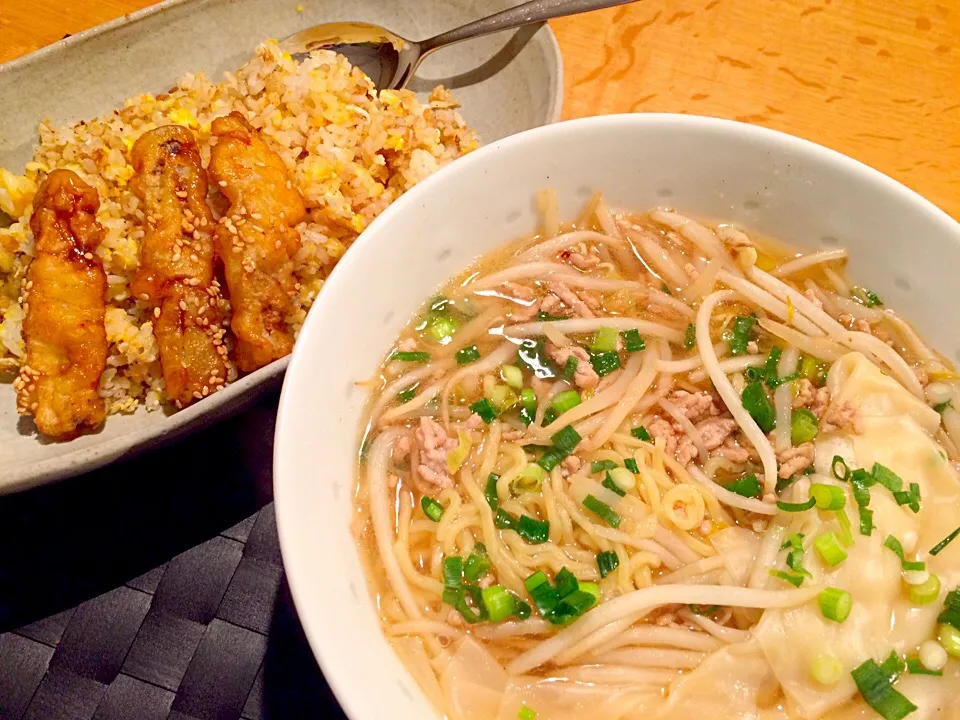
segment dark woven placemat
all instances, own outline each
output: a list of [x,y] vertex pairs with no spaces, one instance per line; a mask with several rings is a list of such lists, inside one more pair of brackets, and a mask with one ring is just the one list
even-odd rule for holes
[[41,719],[220,720],[316,717],[344,718],[307,647],[285,584],[270,493],[270,475],[275,393],[242,415],[164,449],[59,484],[0,499],[0,720]]

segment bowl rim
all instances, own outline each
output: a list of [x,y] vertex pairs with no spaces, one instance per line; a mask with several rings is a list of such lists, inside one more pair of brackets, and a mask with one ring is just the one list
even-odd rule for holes
[[[673,113],[623,113],[574,119],[534,128],[491,143],[450,164],[424,180],[399,198],[371,223],[333,270],[326,283],[336,286],[349,283],[353,268],[361,262],[360,255],[354,248],[364,250],[380,241],[381,230],[412,206],[423,202],[438,185],[454,172],[470,172],[472,167],[483,163],[488,156],[506,152],[541,135],[560,136],[586,128],[596,130],[637,126],[641,127],[667,124],[675,127],[737,134],[757,142],[768,142],[832,165],[845,172],[859,176],[859,182],[877,184],[889,192],[894,192],[950,229],[960,243],[960,222],[920,194],[873,167],[833,149],[788,133],[738,121],[714,117]],[[360,691],[339,668],[335,656],[341,651],[327,638],[324,620],[310,613],[305,601],[305,574],[308,563],[295,540],[295,525],[286,509],[297,500],[284,478],[288,476],[286,453],[290,407],[298,402],[298,389],[305,355],[319,322],[319,313],[309,313],[288,366],[280,397],[274,437],[273,485],[278,535],[288,586],[310,648],[344,713],[351,719],[357,718],[353,698]]]

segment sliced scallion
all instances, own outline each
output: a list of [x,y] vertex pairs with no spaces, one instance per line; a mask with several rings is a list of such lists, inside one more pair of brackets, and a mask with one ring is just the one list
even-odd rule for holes
[[848,481],[850,474],[850,470],[845,461],[841,456],[835,455],[831,464],[831,470],[834,476],[839,480],[844,482]]
[[601,578],[604,578],[619,567],[619,558],[616,552],[612,551],[599,552],[596,557]]
[[811,441],[817,436],[819,428],[819,422],[816,416],[809,410],[805,408],[801,408],[793,412],[791,424],[791,440],[794,445],[800,445]]
[[617,348],[618,333],[616,329],[612,327],[600,327],[596,332],[590,346],[590,350],[596,353],[615,352]]
[[909,586],[908,594],[911,601],[917,605],[926,605],[935,601],[939,596],[941,588],[941,583],[937,575],[931,573],[927,579],[922,583]]
[[750,340],[750,334],[757,321],[756,317],[750,316],[737,316],[734,320],[733,326],[728,341],[731,355],[735,356],[745,354]]
[[594,370],[598,376],[602,377],[607,375],[621,367],[620,358],[618,353],[614,351],[607,352],[591,352],[591,363]]
[[517,720],[536,720],[537,713],[526,705],[522,705],[519,711],[518,710]]
[[522,370],[518,367],[514,365],[503,365],[500,369],[500,373],[501,377],[507,385],[515,390],[522,390],[523,384],[523,377]]
[[639,468],[637,463],[634,458],[629,457],[624,459],[624,467],[629,471],[634,474],[639,474]]
[[487,554],[485,546],[481,543],[477,543],[465,562],[463,573],[465,579],[475,583],[487,575],[491,567],[491,562]]
[[461,349],[455,353],[455,358],[458,365],[463,365],[468,364],[477,360],[481,357],[478,347],[475,344]]
[[397,393],[397,399],[402,403],[406,403],[413,399],[416,395],[416,389],[412,387],[403,390]]
[[470,410],[480,416],[484,423],[489,424],[495,420],[499,414],[497,410],[489,399],[484,397],[469,406]]
[[930,555],[935,556],[943,550],[960,535],[960,527],[958,527],[937,544],[934,548],[930,550]]
[[864,701],[886,720],[901,720],[918,708],[903,695],[893,688],[893,684],[899,676],[900,672],[894,664],[885,662],[883,668],[871,658],[853,670],[851,674]]
[[776,414],[774,406],[770,401],[761,382],[753,382],[746,385],[741,396],[742,405],[757,423],[761,430],[765,433],[771,432],[776,427]]
[[555,447],[565,453],[570,454],[576,447],[582,439],[582,438],[572,426],[568,425],[550,437]]
[[828,587],[819,594],[818,601],[823,616],[830,620],[840,623],[844,622],[849,615],[852,609],[852,595],[847,591],[836,588]]
[[925,563],[918,561],[910,561],[906,560],[904,551],[902,546],[898,539],[891,535],[887,537],[883,545],[894,552],[899,558],[904,571],[920,571],[925,570]]
[[591,464],[591,474],[595,474],[616,468],[617,464],[613,461],[609,460],[602,460],[600,461],[593,461]]
[[520,413],[520,419],[524,424],[529,426],[534,421],[537,407],[537,400],[534,391],[529,388],[522,388],[520,395],[520,402],[521,406]]
[[817,552],[825,563],[833,567],[837,565],[847,558],[847,553],[843,548],[836,533],[829,531],[818,536],[814,541],[814,547]]
[[631,435],[636,438],[642,441],[646,442],[650,442],[652,438],[649,433],[644,426],[639,426],[631,429]]
[[499,622],[515,614],[517,606],[517,598],[510,591],[503,587],[498,585],[494,585],[481,590],[482,601],[491,622]]
[[579,359],[575,356],[571,354],[568,358],[562,370],[562,378],[568,382],[573,382],[579,365]]
[[684,334],[683,344],[686,349],[692,349],[696,343],[696,329],[694,324],[690,323],[687,327]]
[[950,657],[960,658],[960,630],[948,624],[940,624],[938,628],[938,641]]
[[499,507],[498,491],[497,484],[500,476],[491,472],[487,479],[484,493],[486,501],[493,511],[496,512]]
[[591,494],[585,497],[582,503],[585,508],[599,516],[605,522],[612,527],[618,528],[621,521],[621,516],[617,513],[608,505]]
[[641,337],[638,329],[629,329],[621,333],[621,337],[623,338],[625,350],[630,353],[645,350],[645,343]]
[[943,676],[943,670],[932,670],[925,667],[918,658],[906,658],[906,666],[909,673],[914,674],[934,676]]
[[832,655],[828,654],[823,654],[815,658],[810,667],[811,675],[818,683],[826,686],[830,686],[834,685],[842,679],[843,673],[843,668],[839,659]]
[[413,362],[417,363],[428,362],[431,358],[430,352],[422,352],[399,351],[393,354],[390,359],[403,362]]
[[609,490],[622,497],[626,495],[626,492],[617,485],[612,478],[608,471],[605,478],[600,485]]
[[821,483],[813,483],[810,487],[810,495],[814,500],[818,509],[825,510],[840,510],[845,506],[846,500],[846,496],[842,488],[833,485],[829,485]]
[[789,503],[778,500],[776,504],[779,509],[783,511],[792,513],[801,512],[812,509],[816,504],[816,500],[811,497],[807,501],[800,503]]
[[727,490],[744,497],[753,498],[758,497],[762,491],[762,485],[755,474],[751,474],[733,481],[725,486]]
[[557,394],[550,401],[550,406],[559,416],[581,403],[581,398],[578,392],[572,389],[568,389]]
[[444,510],[441,504],[433,498],[424,495],[421,500],[421,507],[423,511],[429,519],[435,522],[439,522],[443,514]]

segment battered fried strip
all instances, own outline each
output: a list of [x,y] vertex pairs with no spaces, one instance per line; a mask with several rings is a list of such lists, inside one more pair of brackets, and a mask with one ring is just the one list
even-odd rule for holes
[[292,259],[299,247],[299,237],[294,228],[306,215],[303,201],[280,157],[270,149],[259,135],[237,112],[213,121],[211,130],[218,140],[212,151],[209,167],[209,175],[232,204],[216,229],[217,252],[223,263],[233,311],[231,326],[237,340],[236,356],[240,369],[248,373],[292,352],[293,339],[287,320],[293,307],[291,297],[296,291]]
[[23,325],[27,358],[15,383],[18,413],[33,416],[40,433],[56,439],[71,439],[82,429],[96,429],[105,418],[105,404],[98,392],[100,378],[105,366],[108,349],[104,323],[107,282],[102,263],[95,253],[103,237],[103,230],[96,220],[99,201],[96,191],[71,171],[58,169],[51,172],[38,189],[33,202],[34,210],[30,224],[35,240],[35,253],[27,273],[23,301],[26,316]]
[[140,266],[132,285],[133,295],[152,304],[155,321],[154,333],[158,342],[167,394],[179,409],[225,386],[227,371],[227,351],[222,342],[225,331],[219,305],[220,285],[214,278],[213,216],[206,202],[207,182],[196,140],[189,129],[175,125],[167,125],[143,134],[132,147],[131,160],[136,173],[130,187],[143,203],[146,224],[140,250]]

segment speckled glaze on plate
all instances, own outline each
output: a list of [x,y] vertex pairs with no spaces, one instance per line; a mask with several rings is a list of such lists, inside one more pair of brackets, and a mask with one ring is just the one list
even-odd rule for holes
[[[46,118],[58,125],[98,115],[122,104],[125,98],[144,92],[163,92],[185,73],[202,70],[215,79],[245,63],[258,43],[268,38],[280,38],[322,22],[354,20],[379,24],[413,39],[424,38],[518,3],[507,0],[258,0],[168,0],[153,7],[72,37],[0,67],[0,87],[4,88],[4,101],[0,106],[0,166],[19,172],[32,154],[38,123]],[[562,69],[558,46],[549,28],[528,28],[470,41],[428,57],[409,88],[421,93],[440,83],[451,89],[463,105],[462,114],[485,143],[559,119],[562,96]],[[129,416],[110,416],[102,430],[66,443],[51,443],[38,437],[33,422],[16,416],[13,387],[0,384],[0,494],[82,473],[235,413],[282,377],[288,363],[285,358],[245,377],[215,395],[176,414],[138,412]]]

